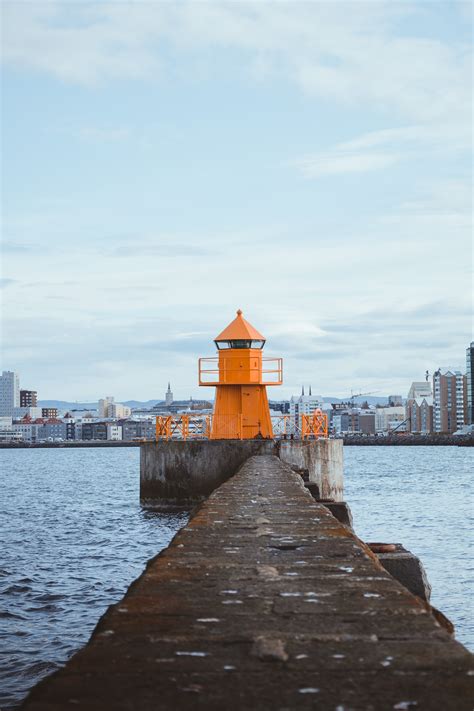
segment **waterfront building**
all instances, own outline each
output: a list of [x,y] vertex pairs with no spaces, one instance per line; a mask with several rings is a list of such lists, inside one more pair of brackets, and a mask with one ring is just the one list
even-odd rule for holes
[[338,435],[349,434],[361,434],[368,435],[375,434],[376,428],[376,412],[372,409],[349,407],[343,403],[336,403],[332,405],[332,410],[330,414],[331,424],[331,428],[334,434]]
[[469,425],[474,425],[474,340],[466,350],[466,375],[467,397],[467,418],[466,423]]
[[415,397],[407,401],[406,413],[407,415],[407,430],[413,433],[428,434],[433,431],[433,397],[429,396],[423,397]]
[[15,423],[12,426],[12,434],[21,436],[21,441],[32,443],[38,441],[39,437],[38,434],[38,430],[42,426],[26,420],[21,422]]
[[119,423],[122,427],[122,439],[125,440],[130,441],[142,439],[149,440],[154,440],[156,427],[155,420],[130,420],[120,421]]
[[107,440],[112,441],[122,441],[122,427],[115,423],[107,423]]
[[168,388],[165,394],[165,406],[169,407],[173,402],[173,394],[170,387],[170,382],[168,382]]
[[11,439],[12,431],[12,417],[0,416],[0,441],[8,441]]
[[418,397],[431,397],[433,394],[432,387],[431,383],[427,380],[423,381],[416,381],[412,382],[412,383],[407,396],[407,402],[411,399]]
[[467,418],[467,378],[460,371],[452,369],[438,369],[433,376],[433,431],[440,433],[452,433],[463,428]]
[[352,426],[352,432],[367,435],[371,435],[375,434],[375,412],[373,411],[371,412],[367,410],[361,410],[358,412],[353,414],[351,426]]
[[96,440],[107,440],[107,427],[109,423],[104,422],[96,421],[89,422],[83,421],[81,431],[81,439],[85,441]]
[[395,406],[376,408],[375,413],[375,432],[380,433],[389,432],[394,430],[401,431],[404,429],[401,424],[406,418],[405,407],[398,405],[400,406]]
[[27,408],[32,407],[37,407],[37,391],[20,389],[20,401],[19,406],[23,408],[23,407]]
[[56,440],[67,440],[68,424],[59,419],[55,418],[50,418],[37,430],[37,437],[41,440],[47,441]]
[[426,380],[422,381],[413,381],[407,396],[406,406],[405,410],[406,414],[407,424],[406,428],[408,432],[416,433],[427,434],[433,431],[433,394],[431,382]]
[[58,408],[54,407],[42,407],[41,410],[41,417],[45,419],[56,419],[58,416]]
[[14,432],[11,428],[4,429],[0,427],[0,442],[22,442],[23,438],[22,434],[18,432]]
[[11,417],[14,409],[20,406],[20,394],[19,377],[18,373],[11,371],[3,371],[0,377],[0,416],[4,416]]

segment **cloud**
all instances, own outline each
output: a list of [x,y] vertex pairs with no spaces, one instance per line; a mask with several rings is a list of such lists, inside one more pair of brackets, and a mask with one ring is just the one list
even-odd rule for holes
[[[57,0],[46,3],[21,3],[8,1],[3,3],[5,19],[4,58],[9,65],[46,72],[63,81],[87,85],[116,80],[149,80],[175,71],[173,51],[189,58],[188,73],[196,76],[204,64],[194,62],[196,54],[205,59],[209,49],[213,49],[213,61],[208,61],[207,72],[215,71],[215,52],[243,52],[239,64],[253,81],[263,81],[278,76],[293,83],[305,92],[334,100],[343,105],[362,105],[422,121],[469,120],[471,99],[465,89],[470,83],[470,57],[461,40],[450,44],[423,35],[425,4],[380,2],[296,3],[284,2],[196,3],[188,0],[180,3],[127,3],[123,2],[69,3]],[[419,30],[408,35],[401,29],[405,20]],[[456,15],[456,9],[445,10]]]
[[17,280],[9,278],[0,278],[0,288],[2,288],[2,289],[12,285],[12,284],[17,283]]
[[[417,125],[385,129],[365,133],[350,140],[336,144],[329,150],[314,154],[309,154],[292,162],[293,166],[300,170],[304,177],[311,179],[329,175],[337,175],[381,170],[408,158],[419,158],[428,153],[432,155],[434,150],[440,152],[465,149],[471,147],[471,137],[469,131],[453,133],[452,126],[442,124],[437,126],[427,125]],[[450,193],[462,188],[453,182]],[[445,196],[443,202],[447,201]]]
[[300,160],[295,162],[295,164],[306,178],[317,178],[328,175],[339,175],[343,174],[365,172],[383,169],[397,162],[398,158],[394,155],[379,153],[372,153],[352,152],[345,150],[335,149],[335,151],[313,156],[308,156]]

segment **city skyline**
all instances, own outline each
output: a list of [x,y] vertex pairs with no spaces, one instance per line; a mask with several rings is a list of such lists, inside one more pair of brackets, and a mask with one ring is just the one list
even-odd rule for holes
[[311,381],[315,391],[345,397],[353,390],[405,392],[412,380],[447,364],[463,369],[463,353],[471,337],[470,265],[472,196],[471,173],[470,3],[199,3],[65,3],[17,3],[3,2],[3,209],[2,239],[3,349],[2,369],[20,371],[25,386],[37,389],[43,399],[57,398],[59,382],[65,399],[88,401],[110,391],[120,400],[153,398],[157,383],[175,382],[175,397],[209,396],[210,390],[197,387],[197,357],[214,355],[212,340],[238,309],[268,338],[264,355],[284,357],[283,399]]

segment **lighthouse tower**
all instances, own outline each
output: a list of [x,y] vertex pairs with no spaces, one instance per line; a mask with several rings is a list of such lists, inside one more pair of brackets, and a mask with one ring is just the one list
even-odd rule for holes
[[214,339],[219,354],[217,358],[201,358],[199,362],[199,384],[205,386],[212,385],[216,387],[215,407],[210,435],[211,439],[238,439],[273,438],[272,426],[266,390],[266,385],[280,385],[282,381],[282,358],[263,358],[262,353],[266,338],[243,318],[242,312],[239,308],[236,318]]

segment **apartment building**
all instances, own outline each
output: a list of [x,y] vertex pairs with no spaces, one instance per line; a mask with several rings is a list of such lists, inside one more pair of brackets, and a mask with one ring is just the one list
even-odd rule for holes
[[445,369],[438,369],[433,376],[433,431],[440,433],[452,433],[462,428],[467,420],[467,377],[457,370]]
[[14,409],[20,406],[20,394],[19,377],[18,373],[10,371],[3,371],[0,377],[0,416],[4,416],[11,417]]

